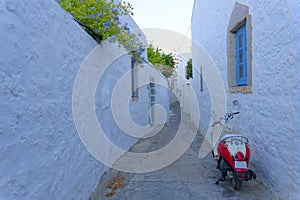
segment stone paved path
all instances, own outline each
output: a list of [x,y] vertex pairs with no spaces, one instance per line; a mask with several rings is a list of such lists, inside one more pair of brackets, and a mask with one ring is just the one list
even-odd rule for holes
[[[90,200],[178,200],[223,199],[237,200],[240,199],[276,199],[272,194],[269,189],[265,187],[257,180],[243,183],[243,188],[238,192],[233,189],[228,182],[223,182],[216,186],[215,181],[219,178],[220,173],[216,168],[213,158],[209,155],[203,159],[198,159],[198,153],[203,139],[202,135],[198,133],[191,147],[186,151],[182,157],[172,164],[160,170],[154,172],[141,174],[136,174],[120,172],[112,169],[103,176],[93,194],[91,195]],[[132,147],[131,151],[136,152],[146,152],[161,148],[171,140],[176,132],[179,122],[182,119],[191,129],[194,129],[193,125],[187,120],[188,116],[184,114],[181,117],[180,113],[179,102],[171,103],[170,110],[170,122],[165,126],[161,132],[153,137],[146,139],[141,139],[137,144]],[[115,194],[111,197],[105,197],[111,190],[106,187],[110,180],[118,175],[119,172],[125,179],[125,187],[117,189]]]

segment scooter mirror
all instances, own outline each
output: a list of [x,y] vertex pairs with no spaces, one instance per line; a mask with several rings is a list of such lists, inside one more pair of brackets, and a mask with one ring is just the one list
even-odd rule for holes
[[238,111],[239,109],[239,101],[237,100],[233,100],[232,105],[233,103],[233,109],[234,111]]
[[233,102],[232,102],[234,106],[239,106],[239,101],[237,100],[233,100]]

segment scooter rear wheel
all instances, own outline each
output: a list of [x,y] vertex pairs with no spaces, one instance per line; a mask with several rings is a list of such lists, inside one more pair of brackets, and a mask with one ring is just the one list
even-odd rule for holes
[[235,177],[236,178],[233,178],[231,182],[232,182],[232,187],[236,190],[240,190],[242,186],[242,180],[239,179]]

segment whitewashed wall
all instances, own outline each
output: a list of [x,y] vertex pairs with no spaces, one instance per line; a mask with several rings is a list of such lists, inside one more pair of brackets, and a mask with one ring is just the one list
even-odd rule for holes
[[85,56],[97,45],[60,7],[56,2],[37,0],[35,1],[0,1],[0,8],[1,23],[0,34],[1,47],[0,56],[1,73],[0,78],[0,103],[1,108],[0,115],[0,199],[86,199],[97,183],[100,176],[106,169],[87,152],[81,143],[74,125],[72,115],[72,88],[76,73]]
[[[84,59],[97,44],[55,1],[45,1],[41,0],[29,1],[6,1],[0,0],[0,64],[1,68],[0,77],[0,199],[87,199],[97,184],[101,175],[109,169],[92,157],[81,142],[74,124],[72,113],[72,93],[75,77],[80,65]],[[123,73],[130,68],[130,57],[126,56],[115,62],[121,65],[112,65],[108,77],[112,77],[112,83]],[[114,138],[119,135],[112,135],[118,145],[127,149],[138,139],[135,138]],[[100,86],[97,99],[105,102],[109,101],[109,96],[105,96],[112,92],[104,89],[112,88],[110,84],[102,90]],[[140,110],[144,118],[137,118],[142,119],[148,117],[143,114],[147,110],[139,104],[132,107],[133,111]],[[105,118],[100,113],[106,109],[105,105],[99,103],[99,119],[113,121]],[[165,106],[168,104],[167,88],[165,93],[159,101]],[[113,123],[109,123],[105,125],[107,129],[116,129]]]
[[[300,62],[299,56],[300,31],[299,27],[300,17],[299,11],[300,5],[297,0],[285,1],[250,1],[243,0],[239,2],[249,6],[253,24],[253,94],[228,94],[227,78],[227,50],[226,46],[227,34],[227,28],[232,10],[236,1],[221,1],[195,0],[192,21],[192,38],[206,50],[216,64],[223,78],[229,105],[235,98],[241,103],[240,115],[233,120],[237,131],[249,137],[252,147],[252,162],[258,174],[258,178],[270,186],[274,193],[284,199],[298,199],[300,195],[300,174],[299,170],[300,162],[298,145],[300,141],[299,133],[300,129],[299,123],[300,119],[300,70],[299,66]],[[204,91],[197,94],[201,111],[200,128],[201,132],[206,132],[210,117],[210,101],[208,88],[204,87]],[[194,78],[192,84],[196,91],[199,91],[199,75],[194,74]],[[193,65],[201,65],[201,61],[199,61]],[[193,52],[193,61],[197,54]]]
[[191,102],[190,104],[191,98],[191,89],[189,84],[190,82],[191,81],[186,79],[186,66],[188,61],[191,57],[191,54],[189,53],[185,53],[187,54],[178,54],[177,57],[179,61],[177,61],[178,63],[178,68],[176,68],[176,74],[174,79],[174,84],[175,88],[174,91],[177,95],[179,98],[180,105],[184,112],[186,113],[190,113],[191,111]]

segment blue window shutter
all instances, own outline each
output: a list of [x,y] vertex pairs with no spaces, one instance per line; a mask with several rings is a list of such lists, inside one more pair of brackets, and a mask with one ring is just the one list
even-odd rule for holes
[[132,87],[132,97],[136,97],[137,96],[135,88],[136,87],[135,84],[135,76],[134,72],[135,64],[134,65],[135,61],[135,58],[133,57],[131,57],[131,75],[132,81],[131,79]]
[[236,35],[236,80],[237,86],[240,86],[247,85],[247,51],[246,32],[246,26],[245,24],[237,30]]

